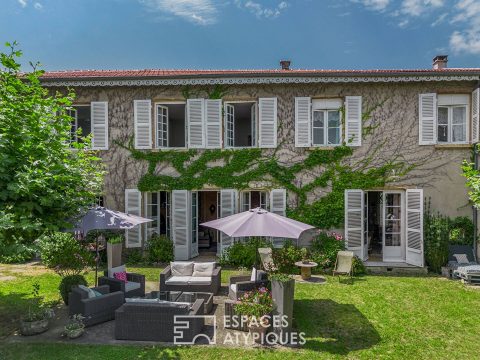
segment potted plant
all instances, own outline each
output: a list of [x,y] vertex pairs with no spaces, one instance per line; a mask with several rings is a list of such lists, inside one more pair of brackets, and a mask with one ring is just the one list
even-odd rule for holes
[[272,295],[268,289],[264,287],[260,287],[260,288],[246,293],[240,298],[239,302],[235,306],[235,311],[243,316],[248,316],[248,324],[249,332],[252,336],[255,342],[260,343],[264,342],[266,332],[270,326],[270,320],[273,307]]
[[24,317],[20,320],[20,333],[25,336],[29,336],[39,334],[44,332],[48,329],[49,325],[49,321],[48,314],[43,306],[43,298],[39,296],[40,287],[38,283],[33,284],[32,296],[29,300],[28,310]]
[[275,333],[279,334],[291,331],[293,315],[294,296],[295,280],[290,275],[281,273],[274,273],[270,275],[270,279],[272,286],[273,314],[276,317],[286,320],[288,324],[285,326],[283,321],[280,322],[280,326],[274,328]]
[[108,269],[122,265],[121,256],[122,258],[122,250],[123,238],[120,236],[116,236],[109,238],[107,241],[107,259]]
[[80,314],[76,314],[71,317],[71,318],[69,322],[64,328],[64,334],[70,339],[75,339],[83,335],[85,327],[84,323],[83,322],[84,317]]
[[310,262],[308,250],[309,249],[305,248],[306,247],[300,249],[300,253],[302,261],[304,264],[308,264]]

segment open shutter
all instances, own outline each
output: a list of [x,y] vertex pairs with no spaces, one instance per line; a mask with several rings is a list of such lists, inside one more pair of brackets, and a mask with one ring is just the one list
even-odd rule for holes
[[186,190],[173,190],[172,193],[171,219],[172,223],[172,238],[174,245],[174,254],[175,260],[187,260],[190,258],[189,245],[191,241],[190,220],[190,211],[189,192]]
[[[220,216],[221,218],[235,214],[237,211],[237,191],[232,189],[224,189],[220,191]],[[223,254],[224,250],[233,244],[234,239],[230,237],[223,233],[220,233],[220,254],[224,255]]]
[[222,148],[221,128],[222,130],[222,100],[218,99],[214,100],[207,99],[205,100],[206,128],[206,148]]
[[419,94],[419,145],[429,145],[436,144],[437,132],[436,126],[437,120],[437,100],[436,93],[429,93],[425,94]]
[[[270,195],[270,211],[278,215],[286,216],[286,189],[272,189]],[[285,241],[285,238],[277,237],[272,237],[272,243],[275,248],[282,247]]]
[[423,234],[423,189],[408,189],[406,192],[406,210],[407,214],[406,219],[406,262],[410,264],[422,267],[424,266]]
[[134,100],[134,120],[135,142],[135,149],[152,149],[151,112],[151,100]]
[[91,125],[93,138],[92,139],[92,148],[95,150],[108,150],[108,102],[91,102]]
[[204,99],[188,99],[187,102],[188,131],[188,142],[189,148],[205,148],[204,123]]
[[277,98],[259,98],[259,148],[275,148],[277,145]]
[[[125,189],[125,213],[134,215],[141,216],[141,192],[136,189]],[[141,225],[138,225],[133,228],[129,230],[126,230],[125,237],[126,248],[136,248],[142,246],[142,236]]]
[[361,146],[362,138],[362,96],[346,96],[345,101],[345,132],[346,136],[345,141],[349,146]]
[[360,190],[345,190],[345,237],[347,249],[354,252],[362,261],[365,257],[364,250],[364,210],[363,206],[364,202],[364,191]]
[[479,131],[480,121],[480,88],[478,88],[473,91],[472,96],[472,142],[475,143],[479,142],[479,135],[480,129]]
[[310,97],[295,97],[295,147],[309,147],[311,144],[311,101]]

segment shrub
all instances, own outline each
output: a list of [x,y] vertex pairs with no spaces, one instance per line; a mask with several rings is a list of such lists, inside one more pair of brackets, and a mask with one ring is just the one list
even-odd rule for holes
[[437,213],[431,213],[429,205],[427,204],[424,215],[424,232],[425,260],[431,271],[438,273],[441,271],[441,267],[445,265],[448,261],[448,249],[449,239],[450,221],[448,218]]
[[356,256],[354,256],[353,261],[353,275],[361,275],[366,273],[366,268],[363,261],[360,258]]
[[70,233],[62,233],[58,232],[45,236],[40,240],[39,245],[43,264],[57,272],[60,276],[77,275],[83,272],[87,267],[93,263],[93,255],[84,248],[81,245]]
[[471,219],[467,217],[457,217],[450,221],[449,242],[452,244],[469,245],[473,246],[474,227],[473,223]]
[[66,305],[68,305],[68,296],[70,292],[72,287],[78,285],[82,285],[86,286],[88,285],[86,280],[84,276],[77,274],[75,275],[68,275],[62,278],[62,279],[59,286],[60,293],[63,300]]
[[146,264],[146,262],[144,258],[141,250],[136,248],[134,249],[125,249],[127,250],[123,252],[123,254],[125,258],[125,263],[128,265],[133,265]]
[[341,235],[334,233],[321,232],[317,237],[313,240],[311,248],[311,254],[312,260],[317,263],[319,268],[325,269],[333,267],[335,263],[338,251],[345,250],[345,244],[343,239]]
[[0,241],[0,263],[8,263],[6,264],[15,263],[23,263],[28,261],[32,259],[36,252],[36,247],[32,245],[25,245],[21,243],[15,243],[8,245],[3,245]]
[[236,242],[226,249],[223,255],[221,260],[221,264],[230,266],[252,268],[257,262],[257,249],[263,247],[271,247],[271,243],[261,238],[253,237],[243,242]]
[[155,263],[159,262],[166,263],[174,260],[174,248],[173,243],[167,236],[154,234],[148,243],[148,258],[150,262]]
[[298,268],[295,266],[295,262],[302,260],[302,249],[295,246],[291,240],[286,240],[282,248],[274,249],[273,254],[273,261],[279,272],[289,274],[298,272]]

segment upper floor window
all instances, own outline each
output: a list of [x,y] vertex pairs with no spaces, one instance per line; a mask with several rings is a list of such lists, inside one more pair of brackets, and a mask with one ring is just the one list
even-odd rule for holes
[[186,147],[186,115],[185,117],[186,108],[185,103],[181,102],[176,103],[164,103],[156,105],[155,143],[157,148],[182,148]]
[[[91,121],[91,109],[90,105],[77,105],[67,110],[67,114],[72,117],[71,132],[71,142],[76,142],[80,141],[79,135],[84,138],[90,135],[92,130]],[[78,131],[80,128],[80,132]]]
[[331,146],[340,145],[342,141],[341,138],[341,117],[340,108],[342,104],[340,99],[331,99],[327,100],[312,100],[312,145],[317,146]]
[[255,102],[225,102],[224,117],[224,141],[225,147],[252,147],[256,146],[256,141],[257,125],[256,120],[257,106]]
[[438,95],[437,104],[437,137],[438,143],[467,143],[467,128],[468,120],[467,122],[469,97],[468,95]]

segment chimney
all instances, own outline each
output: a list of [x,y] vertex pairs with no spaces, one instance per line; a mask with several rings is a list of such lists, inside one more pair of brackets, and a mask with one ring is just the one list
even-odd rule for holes
[[281,69],[284,70],[290,70],[290,66],[291,62],[290,60],[282,60],[281,62],[280,60]]
[[448,56],[449,55],[438,55],[433,58],[433,63],[432,68],[435,70],[441,70],[447,68]]

